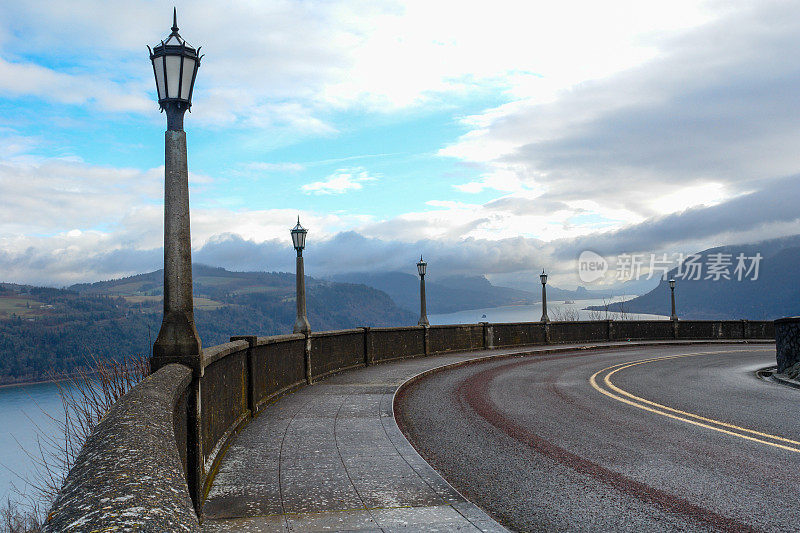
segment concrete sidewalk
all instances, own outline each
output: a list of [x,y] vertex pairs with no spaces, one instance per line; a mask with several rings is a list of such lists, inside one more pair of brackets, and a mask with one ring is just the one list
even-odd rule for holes
[[[344,372],[289,395],[268,407],[242,431],[227,451],[216,476],[203,511],[203,531],[283,532],[288,531],[445,531],[495,532],[506,530],[458,493],[418,455],[399,430],[392,413],[392,399],[397,388],[408,379],[433,368],[478,358],[508,354],[568,351],[588,345],[551,345],[523,348],[471,352],[411,359]],[[666,341],[661,343],[647,342],[596,343],[593,347],[617,347],[688,343]]]

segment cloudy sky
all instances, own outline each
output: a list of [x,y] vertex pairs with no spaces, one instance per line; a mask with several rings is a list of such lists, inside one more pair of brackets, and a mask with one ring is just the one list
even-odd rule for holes
[[[431,274],[485,274],[498,281],[526,278],[542,267],[552,271],[555,285],[576,286],[575,260],[584,249],[611,257],[621,253],[691,252],[712,246],[800,233],[800,60],[800,2],[491,1],[300,1],[228,2],[201,0],[176,3],[181,36],[206,54],[198,74],[191,114],[187,115],[194,255],[197,261],[238,270],[293,270],[289,232],[298,214],[309,231],[306,270],[314,276],[357,270],[414,270],[415,259],[424,252]],[[33,0],[0,3],[0,281],[63,285],[161,268],[164,115],[159,114],[147,48],[169,34],[173,3],[76,0],[65,4]]]

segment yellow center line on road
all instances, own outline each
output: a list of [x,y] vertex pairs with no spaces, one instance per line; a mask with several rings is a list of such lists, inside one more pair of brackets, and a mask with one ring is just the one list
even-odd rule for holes
[[[621,402],[656,414],[751,441],[764,444],[789,451],[800,453],[800,442],[783,437],[739,426],[711,418],[666,406],[634,395],[614,385],[610,379],[613,374],[624,369],[647,363],[679,358],[728,353],[735,353],[742,350],[727,350],[723,351],[698,352],[650,358],[628,363],[621,363],[607,367],[593,374],[590,378],[590,383],[596,390],[609,397]],[[602,382],[610,391],[598,384],[598,376],[607,372]],[[747,352],[758,351],[772,351],[768,349],[760,350],[747,350]]]

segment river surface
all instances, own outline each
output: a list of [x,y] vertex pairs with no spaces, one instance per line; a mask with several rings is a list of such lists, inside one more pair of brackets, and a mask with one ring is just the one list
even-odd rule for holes
[[[462,311],[446,314],[430,314],[428,318],[431,325],[464,324],[474,324],[480,322],[504,323],[540,321],[542,314],[542,307],[541,303],[529,305],[509,306]],[[622,319],[617,313],[594,312],[583,309],[590,306],[602,306],[608,303],[626,301],[636,296],[618,296],[606,301],[598,299],[576,300],[568,302],[562,301],[548,301],[548,316],[551,321],[564,320],[594,320],[610,318],[615,319]],[[623,319],[632,320],[664,320],[670,317],[660,315],[640,314],[626,314]]]
[[[18,500],[23,498],[16,493],[31,493],[31,488],[26,481],[42,473],[33,458],[39,455],[38,441],[52,440],[64,442],[58,424],[50,417],[63,418],[63,411],[57,385],[52,383],[0,387],[0,505],[4,504],[7,498]],[[480,309],[447,314],[429,315],[430,324],[452,324],[486,322],[521,322],[538,321],[542,313],[541,304]],[[548,302],[548,315],[551,320],[576,319],[584,320],[605,318],[584,310],[589,305],[603,305],[603,300],[576,300],[573,304],[560,301]],[[665,315],[627,315],[627,319],[666,319]],[[618,301],[631,298],[622,296],[613,300]]]
[[57,384],[51,383],[42,383],[16,386],[0,387],[0,505],[4,505],[8,498],[18,501],[25,499],[18,493],[29,494],[33,491],[26,480],[36,478],[38,473],[44,473],[37,469],[34,458],[38,458],[40,454],[38,443],[47,441],[64,442],[58,424],[50,417],[63,418],[63,411]]

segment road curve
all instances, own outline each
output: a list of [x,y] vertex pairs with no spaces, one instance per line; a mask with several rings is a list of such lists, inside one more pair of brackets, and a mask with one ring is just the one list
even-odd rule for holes
[[741,344],[634,348],[493,360],[449,369],[424,376],[401,389],[395,400],[395,412],[401,429],[420,454],[459,491],[511,530],[533,531],[800,531],[800,509],[797,504],[800,470],[800,390],[761,380],[754,371],[775,362],[774,346]]

